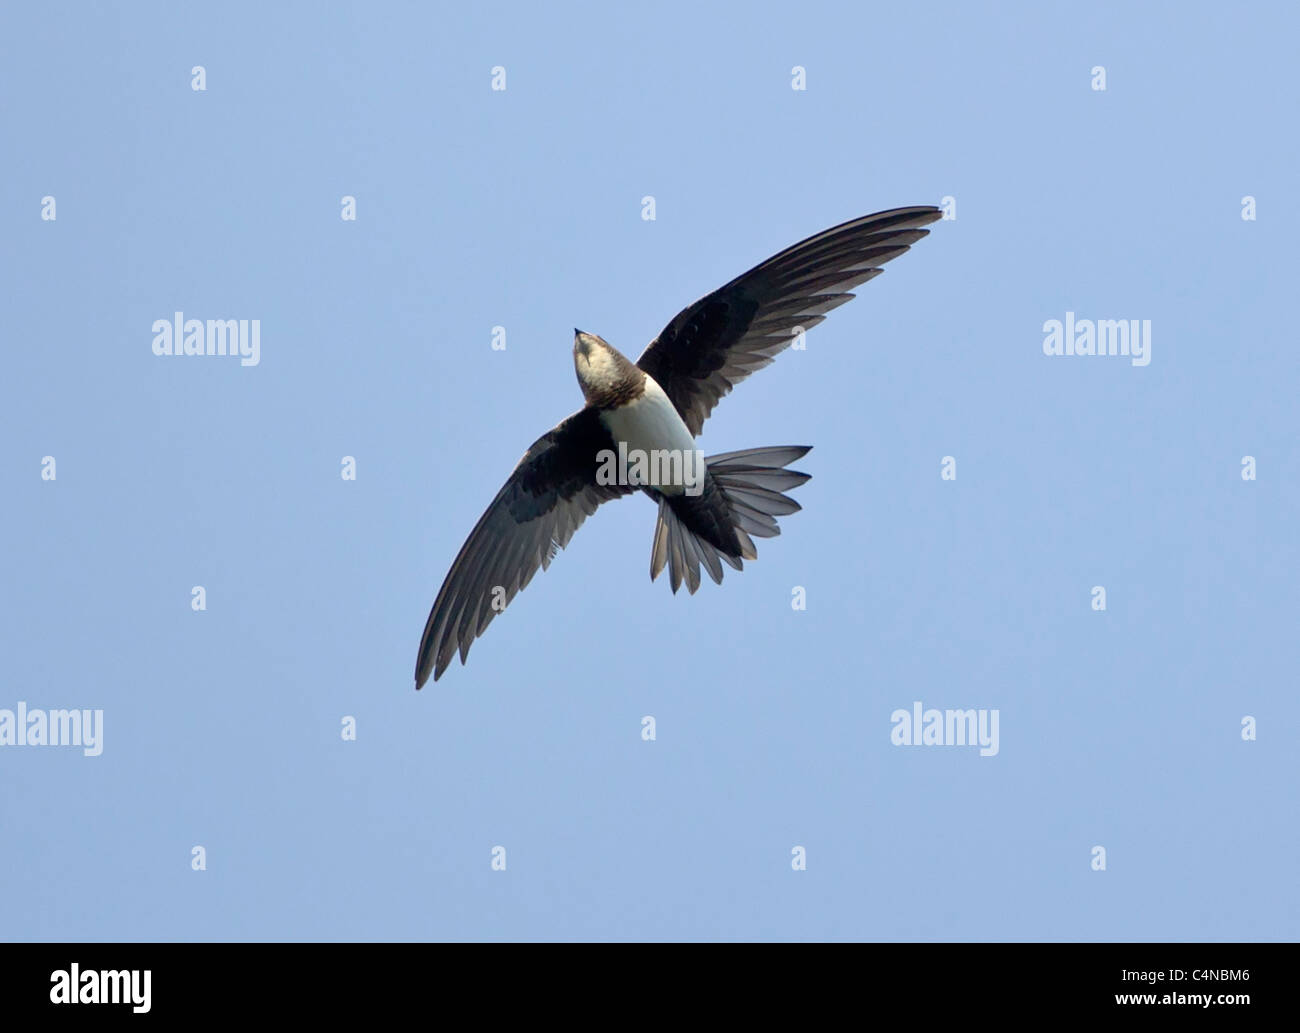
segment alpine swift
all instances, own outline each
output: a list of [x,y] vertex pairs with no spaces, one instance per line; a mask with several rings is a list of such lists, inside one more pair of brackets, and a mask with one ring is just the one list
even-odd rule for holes
[[700,585],[700,565],[720,584],[724,562],[738,571],[757,555],[752,537],[777,537],[777,518],[802,508],[784,492],[805,483],[810,476],[786,468],[809,451],[809,446],[763,447],[702,458],[693,443],[718,400],[854,295],[848,292],[883,272],[882,267],[930,232],[922,227],[942,217],[938,208],[919,206],[889,210],[851,220],[793,245],[678,313],[634,364],[601,337],[575,330],[574,364],[585,405],[531,445],[463,544],[433,604],[420,644],[415,675],[416,690],[442,674],[458,651],[463,665],[472,644],[540,568],[545,569],[585,519],[603,503],[641,490],[659,506],[649,567],[652,582],[667,565],[674,594],[684,581],[692,594]]

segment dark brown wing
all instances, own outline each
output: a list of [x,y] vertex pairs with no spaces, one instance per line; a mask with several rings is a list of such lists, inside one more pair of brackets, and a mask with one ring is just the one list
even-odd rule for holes
[[597,452],[616,447],[593,409],[582,409],[559,424],[531,445],[463,545],[432,607],[420,645],[415,676],[417,690],[423,686],[432,671],[435,682],[459,650],[463,664],[473,642],[541,568],[546,569],[558,549],[565,547],[578,527],[601,503],[638,490],[629,486],[596,484]]
[[919,228],[942,217],[939,208],[921,206],[890,210],[852,220],[794,245],[681,311],[639,357],[637,365],[656,380],[672,400],[691,433],[697,435],[719,399],[750,374],[768,364],[794,340],[799,328],[808,329],[822,321],[827,313],[855,296],[848,291],[881,273],[883,264],[898,256],[930,231]]

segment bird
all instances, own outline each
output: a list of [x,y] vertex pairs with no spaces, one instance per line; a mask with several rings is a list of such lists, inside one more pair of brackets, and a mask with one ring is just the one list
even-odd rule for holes
[[855,296],[851,291],[883,272],[882,267],[930,233],[923,227],[943,217],[933,205],[885,210],[844,222],[789,247],[680,311],[633,363],[600,336],[574,329],[573,360],[585,405],[532,443],[468,536],[435,598],[420,641],[415,674],[415,689],[441,677],[458,652],[463,666],[473,642],[570,540],[580,525],[605,502],[641,492],[658,504],[649,571],[653,582],[667,565],[674,595],[684,582],[692,595],[700,586],[700,565],[720,585],[724,563],[737,570],[758,555],[752,538],[778,536],[777,518],[802,508],[785,493],[811,479],[788,466],[810,452],[810,446],[761,447],[702,457],[693,443],[718,402],[750,374],[762,368],[829,313]]

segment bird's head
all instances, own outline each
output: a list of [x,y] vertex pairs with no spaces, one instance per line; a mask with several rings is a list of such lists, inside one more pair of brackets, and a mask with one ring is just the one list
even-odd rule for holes
[[601,338],[575,329],[574,354],[575,372],[587,404],[605,407],[616,403],[627,393],[630,383],[639,386],[644,375],[629,360]]

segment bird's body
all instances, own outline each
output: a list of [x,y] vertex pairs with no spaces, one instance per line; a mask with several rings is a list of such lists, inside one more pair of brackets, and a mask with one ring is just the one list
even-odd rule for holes
[[879,274],[882,266],[929,232],[920,227],[941,217],[938,208],[916,207],[882,212],[845,223],[792,246],[680,312],[634,364],[600,337],[575,330],[574,364],[586,405],[533,443],[471,533],[452,566],[429,615],[417,659],[416,688],[440,676],[459,650],[463,664],[473,641],[603,502],[641,491],[659,505],[651,558],[651,580],[667,566],[674,593],[684,581],[692,594],[699,587],[701,566],[720,584],[723,562],[738,570],[757,554],[752,538],[779,535],[776,518],[801,508],[784,493],[809,479],[786,466],[810,451],[805,445],[748,449],[702,459],[694,440],[718,400],[853,295],[847,291]]
[[[599,416],[615,443],[623,442],[628,453],[635,451],[650,454],[657,451],[684,454],[695,451],[694,439],[668,396],[653,378],[646,376],[642,395],[616,408],[600,411]],[[655,476],[650,483],[667,495],[682,494],[687,490],[686,485],[669,477]]]

